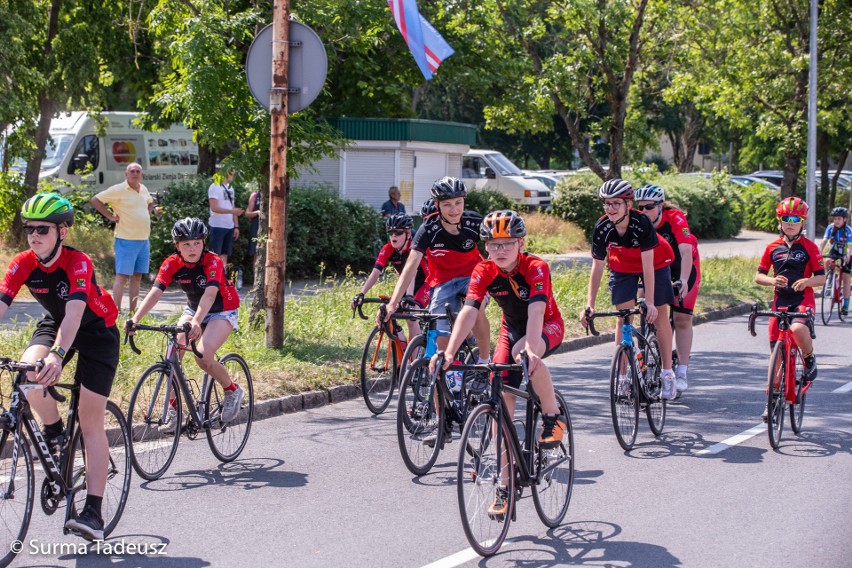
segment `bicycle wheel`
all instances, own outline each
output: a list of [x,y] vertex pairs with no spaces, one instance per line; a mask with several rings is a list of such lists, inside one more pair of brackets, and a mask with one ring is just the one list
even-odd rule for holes
[[[131,453],[133,468],[145,480],[155,480],[160,478],[167,470],[176,455],[182,422],[181,393],[176,379],[172,378],[169,389],[169,367],[164,364],[155,364],[146,370],[139,379],[131,396],[127,418],[128,428],[131,433]],[[166,434],[163,430],[169,408],[174,409],[174,432]]]
[[225,367],[231,380],[239,386],[244,392],[239,411],[234,419],[226,423],[221,422],[221,415],[224,402],[224,391],[217,381],[211,378],[206,379],[207,391],[204,396],[206,411],[205,420],[208,443],[213,454],[222,462],[230,462],[237,458],[244,449],[250,435],[254,411],[254,395],[252,378],[247,364],[241,356],[235,353],[229,353],[218,360]]
[[[612,420],[615,433],[618,441],[622,448],[627,451],[631,450],[637,437],[639,407],[637,393],[638,384],[629,361],[629,351],[627,346],[621,345],[617,349],[612,364],[610,382],[610,396]],[[629,377],[626,385],[620,385],[619,377]]]
[[399,364],[399,371],[396,377],[394,388],[397,388],[400,378],[404,376],[409,365],[415,361],[425,356],[426,348],[426,335],[421,333],[410,340],[406,349],[403,355],[403,359]]
[[655,437],[661,435],[665,424],[667,405],[667,401],[661,397],[662,385],[661,377],[662,363],[658,341],[656,337],[650,336],[643,350],[645,366],[644,379],[644,396],[646,400],[645,411],[649,426]]
[[837,310],[837,314],[840,321],[845,321],[847,316],[843,314],[842,305],[843,300],[842,287],[843,289],[842,280],[842,272],[834,278],[834,295],[833,293],[834,304]]
[[[545,525],[552,528],[559,526],[567,512],[572,494],[574,478],[574,452],[573,429],[567,404],[559,391],[555,392],[559,409],[559,414],[565,418],[566,429],[560,446],[553,449],[538,449],[537,467],[538,471],[538,482],[532,486],[532,495],[536,510],[540,518]],[[537,406],[534,421],[535,427],[534,432],[539,432],[541,415]]]
[[393,394],[393,387],[398,370],[398,364],[393,340],[379,327],[374,327],[370,333],[362,354],[361,367],[361,388],[363,397],[367,407],[373,414],[381,414],[388,406]]
[[409,366],[400,386],[397,414],[397,432],[398,444],[402,458],[409,471],[419,476],[427,473],[434,464],[444,440],[444,411],[440,392],[432,383],[428,369],[429,359],[419,359]]
[[795,403],[790,405],[790,422],[792,431],[797,434],[801,433],[805,407],[806,393],[804,390],[804,379],[803,381],[804,365],[800,359],[799,363],[796,367],[796,399]]
[[[104,537],[108,536],[116,527],[124,510],[130,489],[132,453],[128,426],[120,409],[111,401],[107,401],[104,426],[106,431],[109,450],[109,461],[107,467],[106,485],[103,493],[102,514],[104,525]],[[85,447],[85,441],[82,436],[82,430],[77,427],[69,455],[70,465],[66,471],[66,482],[73,495],[71,505],[70,518],[76,517],[83,510],[88,492]]]
[[767,400],[767,406],[768,416],[767,421],[769,440],[773,449],[777,449],[780,443],[783,427],[784,410],[787,367],[786,358],[786,349],[783,343],[779,341],[775,346],[771,354],[768,373]]
[[831,319],[834,306],[834,288],[835,270],[829,270],[826,275],[826,280],[821,293],[821,317],[824,325],[828,325]]
[[[471,547],[481,556],[491,556],[498,551],[506,537],[513,516],[515,500],[515,488],[514,459],[508,444],[508,430],[504,424],[501,448],[497,448],[496,428],[498,427],[497,412],[491,405],[481,405],[472,411],[465,424],[462,434],[457,469],[457,493],[459,510],[465,534]],[[507,513],[502,516],[489,515],[489,509],[494,501],[497,488],[504,484],[507,491]],[[498,455],[502,455],[501,460],[502,467],[498,469]],[[468,446],[474,449],[470,454],[465,450]]]
[[14,433],[8,430],[3,430],[0,436],[0,548],[0,555],[0,566],[4,567],[11,563],[17,553],[12,550],[14,541],[23,542],[31,519],[34,500],[34,469],[28,445],[20,442],[14,450]]

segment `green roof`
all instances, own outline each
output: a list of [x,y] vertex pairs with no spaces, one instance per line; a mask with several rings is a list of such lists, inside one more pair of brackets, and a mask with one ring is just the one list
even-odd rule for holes
[[413,141],[458,144],[473,146],[476,141],[476,127],[470,124],[414,119],[349,118],[335,118],[328,120],[330,124],[342,133],[344,137],[354,140]]

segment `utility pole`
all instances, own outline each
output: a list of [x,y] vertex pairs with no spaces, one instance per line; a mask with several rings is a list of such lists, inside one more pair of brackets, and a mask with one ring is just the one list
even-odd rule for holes
[[269,229],[266,254],[264,297],[266,308],[265,339],[267,348],[283,349],[284,298],[285,286],[287,215],[287,206],[289,191],[289,179],[287,175],[288,115],[288,89],[290,0],[275,0],[273,7],[272,76],[272,88],[270,92],[271,129],[270,150],[270,172]]
[[[816,152],[817,124],[817,56],[818,45],[817,40],[818,0],[811,0],[810,6],[809,79],[808,106],[807,158],[806,173],[806,200],[811,209],[816,213],[817,206],[815,180]],[[816,240],[816,214],[808,215],[806,230],[808,238]]]

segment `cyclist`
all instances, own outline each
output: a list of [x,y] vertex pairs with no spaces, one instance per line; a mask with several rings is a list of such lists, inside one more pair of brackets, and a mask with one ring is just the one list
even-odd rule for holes
[[[386,225],[389,241],[380,250],[373,269],[358,293],[351,303],[351,309],[355,309],[363,302],[364,296],[375,284],[388,264],[392,265],[398,274],[401,273],[411,251],[413,220],[409,215],[403,213],[392,215],[386,218]],[[426,259],[422,258],[418,266],[416,275],[413,283],[409,285],[406,296],[409,304],[424,307],[428,305],[431,289],[427,283],[429,272]],[[419,333],[419,327],[415,321],[408,320],[409,337],[413,337]],[[406,341],[400,329],[401,340]]]
[[[630,183],[621,179],[615,178],[604,182],[599,191],[605,213],[596,223],[593,234],[592,249],[592,263],[587,300],[588,309],[592,314],[603,274],[604,260],[608,258],[610,273],[609,280],[612,302],[618,309],[633,308],[636,303],[639,280],[643,282],[645,289],[654,291],[652,301],[647,302],[647,321],[651,323],[668,320],[668,306],[674,303],[670,266],[674,258],[672,249],[664,239],[659,239],[650,220],[632,207],[634,191]],[[676,381],[672,366],[672,329],[668,324],[656,326],[662,360],[662,397],[666,399],[676,398]],[[625,393],[630,387],[630,378],[625,375],[619,378],[619,388]],[[621,342],[621,321],[616,328],[616,342]],[[585,309],[580,315],[581,324],[588,326]]]
[[433,199],[431,197],[423,203],[421,209],[420,214],[424,222],[428,216],[436,214],[438,210]]
[[852,247],[850,243],[852,239],[852,229],[847,225],[848,211],[846,207],[835,207],[831,212],[832,224],[827,227],[819,247],[821,254],[825,249],[827,244],[831,245],[829,250],[828,257],[833,260],[841,260],[841,270],[843,289],[843,302],[841,308],[843,315],[848,315],[848,310],[852,278],[849,277],[852,270],[852,263],[849,258],[852,254]]
[[[464,306],[459,315],[446,348],[445,368],[449,366],[467,334],[471,331],[486,295],[491,295],[503,312],[502,323],[493,359],[498,363],[520,360],[523,350],[529,355],[529,378],[541,400],[543,425],[538,440],[543,449],[558,447],[567,428],[565,418],[559,416],[559,410],[550,374],[542,359],[551,354],[561,344],[564,333],[564,322],[553,296],[549,266],[544,260],[523,251],[526,228],[523,218],[514,211],[505,210],[489,213],[482,222],[479,236],[484,240],[489,259],[481,262],[474,268]],[[492,518],[501,518],[505,515],[508,502],[506,487],[499,487],[489,513]],[[513,372],[503,378],[505,383],[518,389],[522,380],[522,374]],[[509,418],[513,416],[515,407],[515,396],[505,397]],[[438,352],[432,358],[429,369],[433,372],[439,356],[444,353]]]
[[[773,311],[783,307],[790,311],[805,312],[807,308],[815,309],[814,287],[822,286],[825,281],[823,259],[817,245],[802,234],[809,210],[808,205],[798,197],[789,197],[781,201],[776,208],[781,236],[768,245],[761,259],[755,278],[756,284],[774,287]],[[796,321],[790,327],[804,360],[803,378],[807,383],[817,378],[817,366],[809,330],[805,324]],[[774,347],[779,335],[777,318],[770,318],[769,327],[770,350]],[[764,408],[762,418],[767,421],[768,409]],[[775,276],[768,276],[771,268]]]
[[676,334],[675,341],[678,353],[679,363],[676,371],[676,388],[678,396],[688,388],[687,373],[693,338],[693,312],[701,282],[700,271],[700,262],[697,239],[691,232],[684,213],[665,201],[665,193],[662,187],[654,185],[645,185],[636,190],[634,198],[638,209],[650,219],[659,236],[663,237],[673,250],[674,259],[670,267],[672,282],[680,284],[680,297],[671,306]]
[[[206,225],[200,219],[187,217],[174,223],[171,233],[177,252],[164,260],[153,285],[136,312],[126,323],[126,333],[133,335],[135,327],[158,302],[164,292],[173,281],[177,282],[187,297],[187,304],[177,324],[191,323],[186,342],[198,340],[198,348],[204,357],[194,357],[198,366],[220,384],[224,392],[224,398],[221,421],[225,423],[232,421],[238,414],[245,390],[231,380],[226,369],[216,358],[215,354],[232,332],[239,329],[238,322],[239,295],[231,282],[224,277],[222,259],[204,247],[208,232]],[[170,406],[161,429],[164,433],[171,434],[179,427],[176,423],[176,410]]]
[[[56,193],[40,193],[25,201],[20,213],[30,248],[13,258],[0,285],[0,319],[4,314],[23,285],[47,312],[37,326],[20,360],[30,363],[44,362],[39,372],[28,374],[28,380],[48,387],[59,381],[63,368],[78,353],[74,382],[81,384],[78,414],[86,451],[86,477],[87,493],[85,505],[78,516],[67,521],[65,527],[88,540],[101,540],[105,536],[101,508],[109,457],[109,448],[104,423],[107,402],[119,360],[120,337],[115,323],[118,311],[112,297],[97,283],[90,256],[62,244],[74,220],[74,208],[68,200]],[[45,438],[51,453],[57,456],[67,442],[56,401],[41,391],[33,391],[26,396],[30,405],[43,421]]]

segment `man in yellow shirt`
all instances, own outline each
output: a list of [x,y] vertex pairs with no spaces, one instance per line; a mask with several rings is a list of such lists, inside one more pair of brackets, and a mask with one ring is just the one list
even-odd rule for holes
[[96,210],[109,220],[116,224],[114,233],[115,269],[116,274],[113,289],[113,297],[117,307],[121,310],[122,296],[125,285],[130,281],[128,290],[131,315],[135,310],[140,290],[142,276],[148,273],[150,260],[150,214],[154,206],[153,199],[148,190],[142,183],[142,166],[135,162],[128,165],[125,172],[126,181],[112,186],[93,197],[90,202]]

